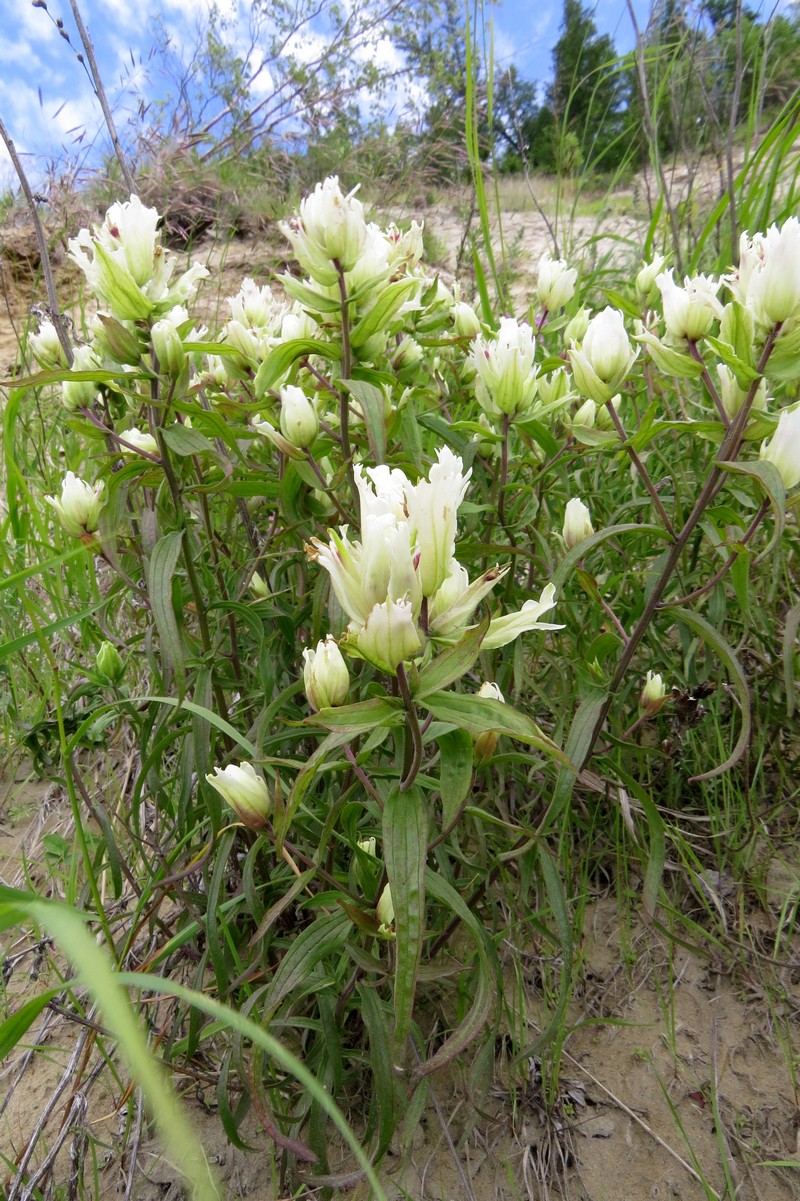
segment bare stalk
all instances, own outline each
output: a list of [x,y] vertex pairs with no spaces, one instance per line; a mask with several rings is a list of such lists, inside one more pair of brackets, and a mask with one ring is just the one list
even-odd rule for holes
[[99,71],[92,42],[79,10],[76,0],[69,0],[74,19],[82,42],[90,70],[93,87],[102,110],[104,119],[127,187],[131,194],[138,194],[138,190],[120,142]]
[[69,365],[73,363],[73,350],[68,337],[64,316],[60,312],[45,234],[39,217],[35,199],[22,164],[12,140],[2,120],[0,120],[0,134],[5,144],[19,179],[28,207],[34,227],[39,250],[43,276],[47,293],[50,317]]

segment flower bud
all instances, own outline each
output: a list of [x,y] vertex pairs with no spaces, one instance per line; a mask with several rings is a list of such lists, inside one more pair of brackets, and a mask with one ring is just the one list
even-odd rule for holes
[[[478,734],[474,741],[474,762],[483,763],[492,758],[495,752],[499,736],[497,730],[487,729]],[[505,703],[505,698],[496,683],[486,681],[482,684],[477,693],[479,697]]]
[[800,482],[800,405],[791,410],[784,410],[780,414],[777,428],[771,440],[762,444],[759,459],[772,463],[776,467],[787,491]]
[[377,845],[375,836],[369,836],[363,839],[359,839],[357,843],[359,849],[373,858],[376,858],[376,849]]
[[639,703],[641,707],[648,716],[653,716],[658,713],[663,706],[667,698],[666,689],[661,675],[648,670],[644,686],[640,694]]
[[538,266],[537,293],[541,305],[547,312],[556,312],[565,306],[574,294],[578,271],[573,268],[568,268],[565,260],[553,260],[548,251],[540,258]]
[[570,387],[570,376],[565,368],[559,368],[552,372],[538,377],[538,400],[545,407],[558,404],[559,401],[564,401],[569,397]]
[[568,501],[565,511],[562,535],[566,547],[571,550],[593,534],[594,530],[592,524],[589,509],[580,498],[573,498]]
[[656,255],[652,261],[643,265],[635,279],[635,291],[640,304],[645,305],[655,288],[657,276],[662,272],[666,260],[663,255]]
[[310,401],[301,388],[290,384],[280,391],[281,401],[280,426],[282,434],[291,445],[299,449],[304,449],[310,446],[316,437],[319,429],[319,422],[314,404]]
[[49,320],[43,320],[40,325],[38,333],[28,335],[28,345],[38,364],[45,370],[57,370],[67,367],[67,361],[65,353],[54,324]]
[[119,447],[121,453],[130,456],[135,455],[139,450],[158,456],[160,452],[157,440],[151,433],[134,428],[120,432],[120,438],[124,440]]
[[376,911],[380,925],[378,933],[386,937],[394,938],[394,932],[393,927],[395,916],[395,912],[390,887],[388,883],[384,888],[378,901]]
[[[717,364],[717,370],[719,381],[719,394],[723,408],[730,421],[738,414],[749,392],[749,388],[741,388],[732,370],[723,364]],[[751,412],[755,410],[764,410],[766,406],[766,379],[762,377],[751,407]]]
[[344,659],[334,638],[329,634],[326,639],[318,643],[316,650],[305,648],[303,652],[304,666],[303,671],[304,687],[307,699],[315,711],[344,704],[349,690],[349,673]]
[[161,371],[173,380],[177,380],[183,369],[186,361],[186,357],[181,338],[174,323],[167,317],[155,323],[152,328],[151,335],[152,344]]
[[593,400],[589,399],[583,403],[572,417],[571,424],[584,427],[590,429],[595,427],[598,410],[597,404]]
[[591,320],[580,348],[573,345],[570,351],[570,360],[576,384],[580,391],[600,405],[608,401],[619,388],[627,375],[639,351],[633,350],[625,330],[622,313],[608,306]]
[[455,332],[459,337],[467,337],[472,338],[481,332],[481,323],[474,309],[464,301],[457,301],[453,306],[452,313]]
[[260,601],[269,599],[271,594],[268,584],[260,574],[256,572],[251,578],[248,587],[254,599]]
[[747,303],[755,312],[758,319],[765,325],[774,325],[784,322],[795,315],[800,307],[800,223],[796,217],[790,217],[781,228],[774,224],[765,235],[757,236],[759,252],[756,268],[751,274],[747,289]]
[[118,683],[124,672],[125,666],[122,658],[115,646],[110,641],[103,641],[96,655],[95,664],[98,671],[108,680],[112,683]]
[[271,807],[271,800],[266,783],[262,777],[258,775],[250,763],[243,762],[238,766],[231,764],[224,769],[215,768],[214,774],[206,774],[206,780],[223,798],[243,824],[254,831],[266,827]]
[[622,403],[622,398],[620,394],[615,394],[606,404],[599,407],[596,414],[595,424],[597,429],[601,431],[608,432],[616,428],[612,419],[609,409],[612,408],[617,414]]
[[[72,411],[92,405],[97,394],[97,384],[91,381],[74,381],[66,380],[61,383],[62,403],[66,410]],[[71,371],[94,371],[99,369],[100,364],[92,346],[84,345],[75,347]]]
[[575,315],[564,328],[564,339],[566,344],[569,345],[574,341],[580,343],[584,338],[588,329],[590,318],[590,310],[586,307],[581,307]]
[[61,495],[59,499],[49,496],[45,497],[45,501],[56,510],[60,523],[67,534],[76,537],[82,537],[97,531],[100,511],[103,505],[102,494],[105,486],[102,480],[93,487],[70,471],[66,475],[62,484]]

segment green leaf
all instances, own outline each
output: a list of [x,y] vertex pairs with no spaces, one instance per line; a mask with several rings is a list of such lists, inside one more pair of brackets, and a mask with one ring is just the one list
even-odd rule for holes
[[184,665],[184,646],[173,604],[172,582],[182,546],[183,530],[177,530],[164,535],[155,545],[145,569],[151,610],[159,633],[164,661],[175,673],[182,685]]
[[[102,1022],[114,1040],[132,1076],[140,1086],[169,1159],[187,1182],[193,1201],[218,1201],[221,1196],[202,1146],[171,1086],[169,1079],[160,1062],[150,1050],[140,1022],[134,1013],[105,952],[85,928],[84,918],[62,902],[53,903],[0,886],[0,926],[12,914],[12,921],[31,920],[45,927],[77,970],[82,985],[98,1003]],[[143,984],[137,979],[137,988]]]
[[780,537],[784,529],[786,505],[785,488],[782,477],[773,463],[765,461],[729,462],[720,461],[715,465],[727,472],[752,478],[758,483],[769,501],[775,515],[775,529],[768,546],[761,552],[762,558],[771,550]]
[[402,702],[398,698],[375,697],[368,700],[344,706],[323,709],[304,719],[304,724],[319,725],[331,731],[347,732],[349,738],[379,726],[400,724],[403,720]]
[[747,360],[743,360],[728,343],[720,339],[708,336],[706,341],[725,365],[729,367],[734,374],[740,387],[747,389],[754,380],[761,378],[759,372],[753,368]]
[[412,689],[413,695],[418,699],[443,689],[464,676],[476,660],[490,624],[491,617],[488,613],[478,625],[468,630],[456,644],[447,649],[434,659],[420,672],[416,682]]
[[437,692],[420,700],[420,704],[431,712],[436,719],[452,724],[474,736],[490,730],[529,744],[569,767],[569,761],[563,752],[540,729],[531,719],[511,706],[497,700],[452,692]]
[[614,308],[627,315],[634,321],[641,320],[642,314],[640,309],[634,302],[618,291],[603,288],[603,293]]
[[570,799],[577,775],[577,770],[583,763],[591,743],[593,732],[607,699],[606,692],[593,692],[580,703],[569,730],[565,750],[569,763],[559,771],[550,811],[550,819],[557,818]]
[[64,991],[62,986],[58,986],[32,998],[26,1002],[0,1025],[0,1061],[4,1060],[19,1042],[39,1015],[53,999]]
[[288,274],[281,277],[281,282],[287,294],[314,313],[338,313],[341,309],[341,299],[329,297],[307,286]]
[[426,886],[428,894],[441,904],[447,906],[460,920],[471,935],[476,951],[477,986],[471,1006],[461,1023],[429,1059],[416,1065],[412,1072],[412,1079],[416,1082],[455,1060],[465,1048],[483,1033],[490,1018],[494,1002],[496,970],[494,973],[487,949],[487,939],[481,924],[455,889],[442,877],[429,868],[426,874]]
[[419,287],[419,282],[415,277],[400,280],[381,289],[379,298],[373,306],[357,323],[350,332],[350,344],[355,349],[359,349],[376,333],[383,330],[402,305]]
[[552,576],[552,581],[557,591],[561,589],[571,571],[595,547],[608,540],[626,534],[648,534],[669,541],[671,537],[661,525],[626,523],[607,527],[594,533],[582,541],[567,553]]
[[29,645],[69,627],[77,624],[101,609],[107,604],[107,600],[101,600],[90,606],[42,626],[31,632],[0,644],[0,662]]
[[394,1005],[395,1009],[394,1062],[399,1065],[404,1061],[406,1041],[410,1032],[424,929],[425,907],[425,880],[428,822],[424,799],[419,787],[413,786],[403,793],[395,786],[386,800],[383,817],[383,842],[385,861],[395,914],[396,935]]
[[372,457],[378,465],[385,462],[387,442],[385,411],[385,395],[382,389],[366,381],[351,379],[340,381],[341,385],[351,394],[358,403],[362,411]]
[[786,692],[786,708],[788,718],[793,715],[795,707],[794,647],[800,625],[800,602],[786,614],[784,621],[784,631],[782,643],[782,651],[784,680]]
[[168,447],[175,454],[183,457],[205,453],[214,453],[216,448],[212,442],[197,430],[178,423],[163,428],[161,432]]
[[273,349],[259,367],[254,382],[254,390],[256,398],[261,400],[267,390],[280,380],[298,359],[316,355],[329,359],[338,359],[341,355],[341,349],[333,344],[306,338],[284,341]]
[[264,994],[261,1009],[262,1014],[271,1016],[294,990],[306,984],[315,966],[332,953],[337,953],[343,945],[351,928],[351,922],[348,916],[338,911],[317,917],[315,921],[299,934],[295,936],[277,968]]
[[141,349],[135,334],[130,331],[117,320],[111,316],[102,313],[97,315],[103,327],[104,337],[114,360],[122,364],[137,366],[141,361]]
[[718,631],[699,615],[681,608],[669,607],[662,611],[674,620],[687,626],[718,654],[726,667],[736,689],[740,704],[742,725],[739,737],[730,755],[722,764],[691,778],[693,782],[708,780],[725,773],[742,758],[748,747],[751,730],[751,704],[749,690],[744,672],[733,650]]
[[361,1015],[369,1038],[369,1062],[372,1073],[372,1096],[378,1109],[378,1131],[377,1146],[372,1158],[377,1161],[381,1158],[391,1143],[396,1125],[396,1089],[391,1054],[391,1035],[384,1020],[383,1011],[375,989],[362,983],[358,985]]
[[453,824],[459,811],[470,795],[473,772],[473,740],[467,732],[460,728],[440,734],[437,740],[441,756],[440,779],[440,791],[442,802],[442,826],[445,830]]

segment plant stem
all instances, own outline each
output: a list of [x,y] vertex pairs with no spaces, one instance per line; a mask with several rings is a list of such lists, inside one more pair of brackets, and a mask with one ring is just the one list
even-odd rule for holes
[[[339,407],[342,454],[346,465],[347,476],[356,511],[359,512],[359,496],[354,477],[349,429],[349,394],[343,385],[339,392]],[[337,271],[341,305],[342,341],[341,381],[349,380],[352,368],[352,353],[350,341],[350,319],[347,289],[344,272],[338,262],[334,261]]]
[[407,732],[409,736],[406,757],[407,761],[404,765],[404,773],[399,785],[400,792],[405,792],[411,787],[420,769],[423,753],[422,738],[419,723],[411,696],[407,677],[403,663],[399,663],[397,669],[397,677],[400,693],[403,700],[407,716]]
[[724,408],[719,392],[710,376],[704,360],[695,342],[689,341],[688,346],[691,357],[702,366],[702,378],[708,392],[714,402],[718,414],[726,429],[730,427],[730,420]]
[[[684,526],[668,553],[667,558],[640,617],[623,650],[609,688],[608,694],[596,721],[593,731],[580,762],[575,764],[579,773],[590,759],[619,687],[642,639],[647,631],[676,566],[687,543],[715,494],[724,474],[721,468],[715,465],[711,470]],[[752,405],[762,376],[780,329],[779,324],[769,333],[757,367],[757,377],[752,383],[742,407],[727,432],[720,448],[718,461],[729,461],[735,457],[741,445]]]
[[609,402],[606,407],[617,432],[623,442],[624,448],[633,462],[655,505],[664,526],[672,539],[676,537],[674,529],[655,486],[645,466],[628,440],[624,428],[613,404]]
[[[738,558],[738,552],[734,552],[728,558],[720,569],[703,585],[692,592],[668,603],[671,607],[684,604],[697,599],[713,589],[724,577]],[[753,536],[769,510],[770,505],[768,500],[764,500],[759,510],[747,530],[739,541],[741,545],[745,545]]]
[[66,358],[68,365],[72,366],[74,355],[67,333],[65,319],[59,307],[51,266],[47,241],[39,216],[33,193],[13,142],[2,120],[0,120],[0,136],[5,144],[23,190],[34,227],[48,300],[49,314]]

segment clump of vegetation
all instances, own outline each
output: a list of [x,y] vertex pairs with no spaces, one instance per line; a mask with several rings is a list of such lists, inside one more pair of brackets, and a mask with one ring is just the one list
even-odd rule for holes
[[[796,889],[776,913],[764,863],[796,841],[796,636],[800,615],[791,593],[800,469],[800,223],[793,217],[789,105],[707,215],[661,219],[670,197],[654,205],[643,256],[582,271],[561,254],[544,253],[522,312],[511,314],[507,275],[489,236],[482,73],[467,43],[463,151],[474,189],[474,295],[438,276],[419,224],[373,221],[352,181],[329,176],[300,195],[275,230],[293,267],[268,286],[245,274],[210,328],[197,315],[208,268],[171,249],[199,235],[223,203],[212,173],[241,188],[250,168],[192,153],[148,159],[141,190],[73,233],[67,252],[81,279],[84,324],[72,329],[53,295],[26,342],[27,374],[9,384],[3,418],[2,685],[7,738],[61,784],[71,821],[17,887],[0,886],[0,921],[29,941],[7,961],[6,983],[29,951],[54,974],[11,1007],[0,1040],[8,1054],[52,1014],[81,1028],[72,1068],[53,1094],[106,1077],[119,1110],[131,1078],[143,1097],[137,1121],[123,1119],[125,1188],[133,1193],[145,1108],[172,1163],[196,1199],[219,1197],[220,1185],[176,1091],[181,1080],[214,1104],[228,1141],[246,1149],[251,1119],[269,1144],[275,1196],[359,1187],[377,1199],[389,1195],[388,1156],[408,1153],[430,1089],[456,1079],[478,1114],[503,1094],[508,1116],[532,1109],[541,1133],[532,1170],[549,1183],[567,1174],[579,1088],[564,1081],[589,899],[614,891],[623,930],[634,912],[675,946],[705,948],[758,975],[785,1043],[787,1081],[796,1070],[778,953],[794,968]],[[558,151],[578,175],[596,152],[582,137],[580,55],[552,91],[568,90]],[[57,1152],[35,1156],[44,1121],[27,1147],[6,1156],[11,1194],[41,1195],[59,1180]],[[95,1137],[70,1101],[75,1189],[89,1190]],[[723,1187],[736,1193],[717,1070],[709,1086]],[[567,11],[600,63],[609,50],[571,0]],[[738,1140],[735,1154],[750,1172],[770,1172],[759,1149]],[[682,1167],[717,1197],[694,1153]],[[638,956],[621,935],[621,969],[634,973]],[[777,967],[757,944],[767,925]],[[660,110],[649,95],[644,140]],[[307,160],[328,164],[324,139]],[[210,181],[193,208],[192,180]],[[734,907],[723,884],[742,889]]]

